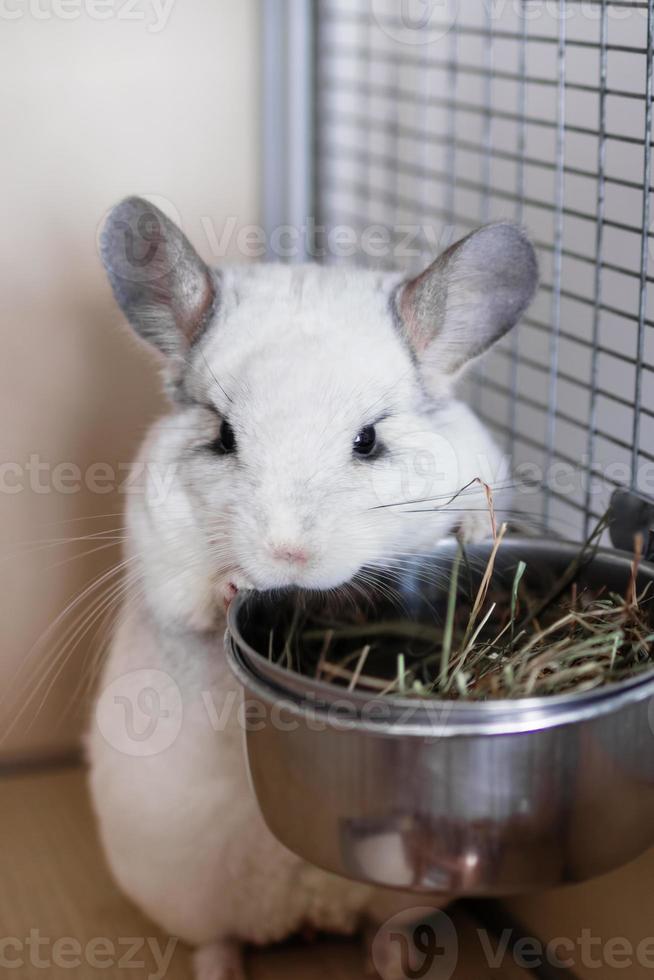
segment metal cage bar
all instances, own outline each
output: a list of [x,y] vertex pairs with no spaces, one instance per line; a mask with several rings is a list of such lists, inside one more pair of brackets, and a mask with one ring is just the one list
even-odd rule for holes
[[[261,85],[263,125],[263,222],[266,235],[268,259],[288,258],[294,261],[305,261],[311,253],[313,231],[307,219],[313,214],[315,196],[314,183],[313,111],[314,99],[314,39],[313,6],[310,0],[262,0],[262,62]],[[287,228],[294,232],[280,255],[280,231]]]
[[550,366],[549,379],[545,468],[546,474],[543,484],[543,521],[549,523],[551,497],[548,477],[554,458],[556,437],[558,376],[561,330],[561,313],[563,258],[562,254],[564,234],[565,202],[566,104],[566,19],[567,5],[566,0],[560,0],[558,11],[557,80],[557,106],[556,161],[554,245],[552,277],[549,352]]
[[[647,273],[650,256],[650,250],[648,238],[644,233],[641,241],[639,304],[638,305],[638,334],[636,360],[636,374],[632,436],[633,440],[631,466],[631,488],[637,487],[639,455],[641,448],[641,407],[643,395],[643,367],[645,360],[645,337],[647,298]],[[642,224],[643,229],[650,230],[652,161],[652,108],[654,65],[654,4],[650,4],[648,11],[647,38],[647,63],[645,93],[645,108]]]
[[[608,64],[608,7],[607,0],[602,0],[602,11],[600,41],[598,135],[598,171],[596,205],[596,226],[594,286],[594,304],[592,334],[592,355],[590,377],[590,400],[587,450],[589,471],[593,470],[595,458],[597,427],[599,337],[602,297],[603,249],[606,196],[606,116]],[[585,509],[584,536],[589,536],[591,520],[590,514],[592,497],[590,483],[586,488],[584,505]]]

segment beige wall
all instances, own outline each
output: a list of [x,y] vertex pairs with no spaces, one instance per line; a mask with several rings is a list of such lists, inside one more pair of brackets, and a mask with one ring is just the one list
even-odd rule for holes
[[[96,232],[104,211],[120,197],[133,192],[164,198],[207,258],[219,260],[207,226],[219,235],[228,216],[245,225],[258,220],[258,29],[256,0],[174,0],[166,22],[154,0],[128,9],[123,0],[95,5],[84,0],[34,6],[14,0],[0,12],[0,73],[3,102],[3,149],[0,159],[2,199],[0,245],[0,460],[13,466],[1,469],[0,494],[0,758],[60,752],[77,741],[80,721],[78,685],[85,689],[95,644],[74,609],[51,635],[45,632],[69,601],[120,557],[117,549],[101,541],[61,541],[120,527],[121,494],[64,493],[52,486],[62,471],[38,478],[50,491],[34,490],[24,466],[33,453],[50,465],[71,461],[84,469],[97,460],[115,465],[129,461],[148,421],[160,410],[155,367],[122,327],[97,257]],[[18,479],[26,486],[19,493],[6,492]],[[225,252],[237,258],[233,239]]]

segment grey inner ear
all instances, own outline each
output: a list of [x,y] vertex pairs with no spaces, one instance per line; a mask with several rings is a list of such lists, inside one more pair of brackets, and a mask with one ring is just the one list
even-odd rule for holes
[[124,199],[110,212],[101,235],[101,254],[115,297],[127,318],[138,334],[167,354],[179,353],[196,342],[210,319],[217,300],[217,278],[195,251],[181,230],[152,204],[138,197]]
[[407,337],[417,355],[426,359],[432,367],[446,373],[453,373],[461,369],[470,359],[480,355],[514,325],[533,298],[538,282],[538,267],[533,247],[522,230],[515,225],[504,223],[482,228],[452,246],[419,276],[402,287],[398,300],[398,310]]

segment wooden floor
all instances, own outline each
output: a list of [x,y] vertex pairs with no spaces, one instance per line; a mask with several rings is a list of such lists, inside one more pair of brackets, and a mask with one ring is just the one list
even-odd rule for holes
[[[97,841],[82,771],[70,769],[6,776],[0,782],[0,976],[20,980],[117,980],[121,978],[169,980],[191,980],[189,951],[180,943],[176,944],[166,972],[160,970],[151,949],[165,951],[169,939],[138,913],[114,886],[105,867]],[[248,954],[248,972],[251,980],[357,980],[364,977],[364,958],[361,943],[327,941],[315,944],[298,943]],[[519,980],[527,975],[511,966],[490,970],[480,947],[475,925],[462,908],[451,912],[459,935],[459,961],[452,980]]]

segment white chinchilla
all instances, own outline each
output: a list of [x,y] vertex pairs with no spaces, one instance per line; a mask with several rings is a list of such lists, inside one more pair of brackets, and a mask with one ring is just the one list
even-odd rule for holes
[[[238,708],[240,691],[225,664],[222,647],[225,606],[239,588],[296,587],[323,590],[372,581],[379,570],[428,549],[457,526],[468,539],[486,535],[491,528],[481,492],[463,517],[461,498],[448,509],[447,501],[477,476],[490,483],[502,479],[500,455],[482,424],[453,394],[453,383],[461,369],[513,326],[532,298],[538,281],[534,250],[521,230],[509,223],[486,226],[454,245],[413,281],[388,273],[313,266],[239,266],[210,271],[177,228],[147,201],[131,197],[112,210],[102,234],[102,255],[117,301],[138,334],[161,351],[172,411],[150,430],[137,465],[139,490],[128,498],[127,594],[101,682],[88,741],[92,795],[109,864],[120,886],[155,922],[197,947],[197,977],[225,980],[242,976],[240,944],[274,942],[306,926],[346,933],[414,904],[417,900],[346,881],[309,866],[278,843],[264,825],[248,783]],[[433,500],[435,509],[416,513],[415,501]]]

